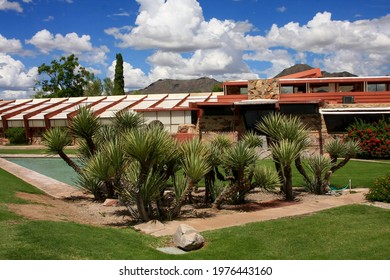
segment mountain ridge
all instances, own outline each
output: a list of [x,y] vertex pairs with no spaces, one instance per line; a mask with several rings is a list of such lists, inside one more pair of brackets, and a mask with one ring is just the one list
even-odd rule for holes
[[[216,91],[216,89],[222,85],[222,82],[216,80],[212,78],[204,77],[196,79],[183,80],[175,79],[161,79],[157,81],[142,89],[137,90],[128,92],[131,94],[151,94],[174,93],[186,93],[209,92]],[[274,78],[292,74],[308,70],[315,68],[311,66],[306,64],[297,64],[283,70],[277,75]],[[322,71],[323,77],[354,77],[358,76],[346,71],[338,72],[331,73],[326,71]]]

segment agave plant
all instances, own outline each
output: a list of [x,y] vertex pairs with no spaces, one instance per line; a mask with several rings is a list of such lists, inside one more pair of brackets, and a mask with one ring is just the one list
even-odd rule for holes
[[50,129],[45,132],[43,136],[43,140],[47,148],[48,152],[52,153],[57,154],[71,167],[79,174],[82,172],[79,166],[68,156],[64,153],[64,148],[72,143],[72,140],[67,130],[62,128],[56,127]]

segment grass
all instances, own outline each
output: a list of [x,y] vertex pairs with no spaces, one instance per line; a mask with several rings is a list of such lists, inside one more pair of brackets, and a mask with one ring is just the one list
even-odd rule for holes
[[387,261],[390,257],[390,211],[370,206],[357,205],[345,206],[320,212],[312,215],[261,222],[202,233],[206,240],[206,246],[200,250],[178,256],[161,253],[155,249],[164,246],[169,242],[169,238],[158,238],[139,233],[130,228],[104,228],[82,225],[70,222],[33,221],[26,219],[8,211],[5,203],[26,203],[15,197],[15,192],[20,191],[32,193],[41,193],[37,189],[6,172],[0,169],[0,245],[0,259],[17,260],[51,259],[78,260],[90,259],[97,260],[123,259],[134,260],[190,259],[201,260],[215,260],[228,259],[232,260],[259,259],[293,260],[320,259],[348,259],[355,260],[382,259]]
[[[390,161],[366,161],[350,160],[345,166],[335,172],[331,177],[331,184],[340,187],[344,187],[348,182],[351,178],[353,188],[367,188],[371,187],[376,178],[384,176],[386,174],[390,173]],[[303,178],[299,173],[293,164],[293,185],[298,187],[299,186],[304,186],[304,182]],[[273,167],[274,165],[273,160],[263,160],[260,162],[268,166]]]
[[[4,149],[0,147],[0,154],[13,154],[11,155],[18,154],[38,155],[43,155],[48,154],[46,149],[35,148],[31,149],[30,148],[26,149],[10,148]],[[77,149],[73,148],[65,148],[65,153],[70,154],[77,154]]]

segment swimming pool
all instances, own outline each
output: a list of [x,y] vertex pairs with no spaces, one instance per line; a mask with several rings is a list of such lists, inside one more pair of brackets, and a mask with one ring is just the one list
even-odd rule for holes
[[25,158],[10,157],[5,159],[9,161],[29,169],[62,182],[72,186],[76,186],[77,173],[60,158],[43,158],[39,157]]

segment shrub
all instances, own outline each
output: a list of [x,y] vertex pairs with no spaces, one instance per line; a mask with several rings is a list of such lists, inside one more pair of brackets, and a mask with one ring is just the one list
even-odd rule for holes
[[25,133],[25,129],[21,127],[9,128],[5,131],[5,135],[9,140],[11,144],[26,144],[27,142],[26,136]]
[[362,120],[357,120],[347,129],[347,133],[346,140],[352,139],[357,141],[360,143],[361,151],[356,155],[360,158],[390,158],[390,119],[388,118],[386,119],[382,119],[377,122],[372,123],[368,123]]
[[377,201],[390,203],[390,174],[389,174],[384,177],[376,179],[373,186],[371,187],[369,191],[365,196],[367,200],[373,201]]

